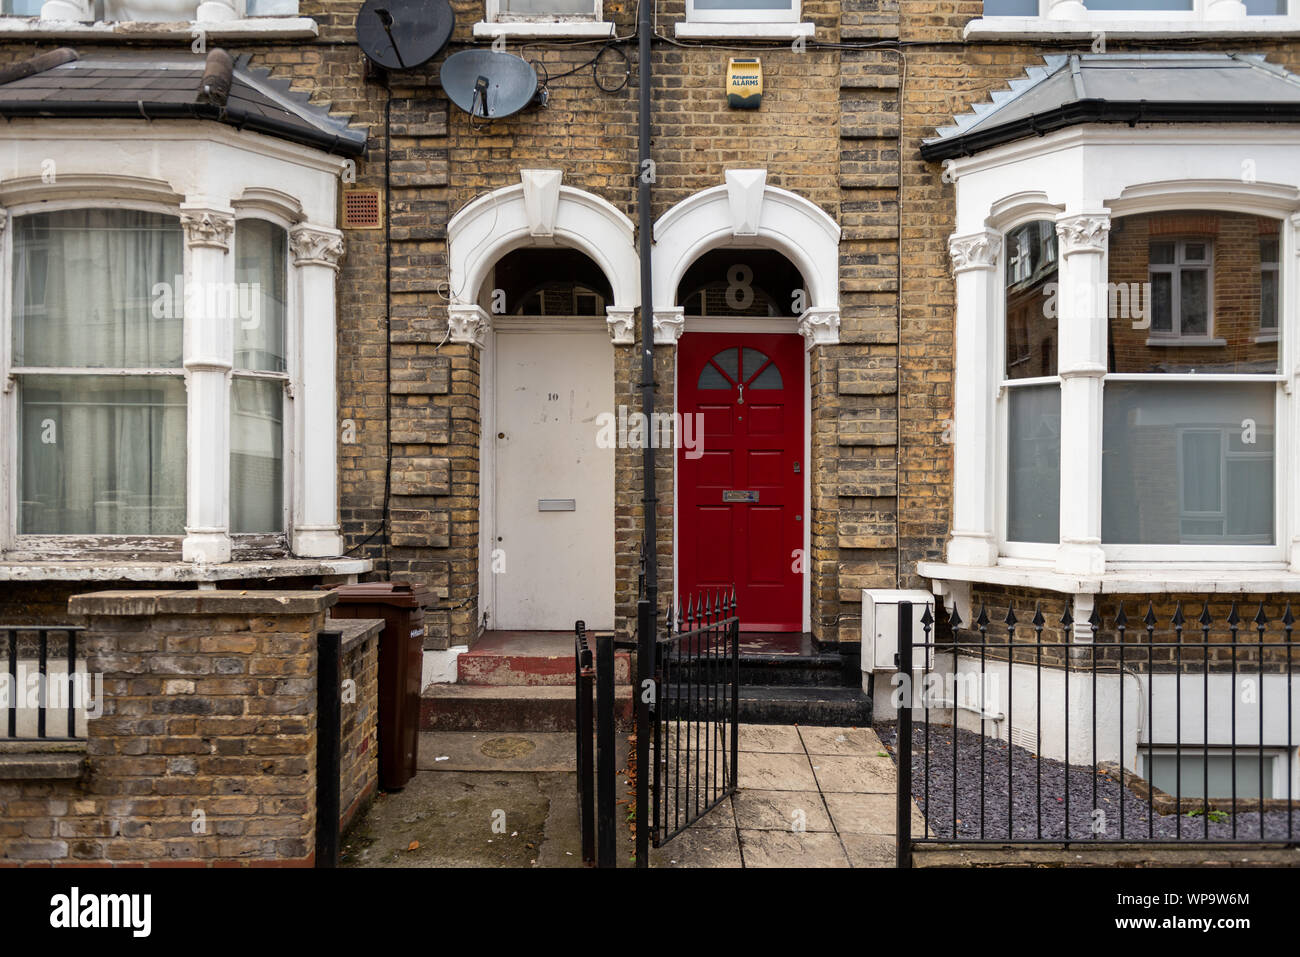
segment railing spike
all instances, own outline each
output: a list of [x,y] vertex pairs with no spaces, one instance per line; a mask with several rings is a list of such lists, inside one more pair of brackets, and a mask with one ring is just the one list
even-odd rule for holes
[[1295,620],[1292,611],[1290,602],[1288,599],[1282,619],[1283,624],[1290,628],[1293,624]]
[[1261,634],[1269,620],[1266,615],[1263,600],[1261,600],[1256,614],[1253,620]]
[[1071,610],[1071,605],[1067,603],[1060,619],[1060,623],[1067,631],[1073,626],[1074,622],[1073,616]]
[[1202,611],[1198,619],[1202,627],[1207,629],[1211,625],[1213,620],[1208,609],[1208,598],[1203,604]]
[[1178,601],[1176,604],[1175,612],[1171,620],[1172,624],[1179,628],[1183,626],[1186,620],[1183,613],[1182,606],[1182,602]]
[[1231,626],[1236,627],[1240,622],[1240,617],[1238,613],[1238,604],[1236,600],[1234,600],[1231,605],[1230,612],[1226,622]]
[[1036,602],[1035,605],[1035,613],[1032,620],[1033,626],[1037,629],[1041,629],[1045,623],[1046,620],[1041,611],[1040,603]]
[[1157,622],[1157,618],[1154,612],[1153,604],[1149,599],[1148,608],[1143,620],[1148,632],[1152,631]]
[[1013,630],[1018,621],[1017,617],[1015,615],[1013,606],[1009,605],[1007,613],[1004,619],[1004,623],[1011,629]]
[[959,613],[959,609],[954,601],[952,610],[948,617],[949,627],[954,630],[958,629],[963,623]]
[[1127,626],[1128,621],[1123,602],[1121,599],[1114,620],[1115,627],[1123,631]]
[[975,624],[981,628],[986,628],[990,621],[985,604],[981,604],[980,611],[976,619]]

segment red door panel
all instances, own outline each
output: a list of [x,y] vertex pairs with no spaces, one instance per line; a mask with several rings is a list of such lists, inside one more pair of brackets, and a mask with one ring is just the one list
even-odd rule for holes
[[678,449],[678,548],[681,595],[735,586],[742,629],[749,631],[801,631],[803,578],[796,552],[803,547],[805,514],[803,495],[804,415],[804,342],[799,335],[687,333],[678,345],[678,412],[703,415],[699,437],[702,456]]

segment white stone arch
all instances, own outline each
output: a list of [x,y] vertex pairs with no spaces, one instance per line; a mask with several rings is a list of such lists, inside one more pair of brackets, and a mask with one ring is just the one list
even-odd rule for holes
[[640,300],[640,275],[633,222],[606,200],[591,193],[561,184],[562,170],[521,170],[521,183],[493,191],[472,201],[448,222],[450,340],[483,346],[491,318],[478,304],[479,291],[492,266],[509,251],[530,246],[545,248],[569,247],[584,253],[600,268],[610,283],[614,302],[606,308],[611,337],[615,344],[632,344],[633,313]]
[[656,343],[674,344],[684,329],[683,309],[675,304],[677,288],[687,269],[704,253],[722,247],[770,248],[786,256],[800,271],[807,286],[808,306],[798,319],[797,328],[809,346],[839,343],[839,253],[840,227],[824,210],[798,194],[766,184],[766,170],[727,170],[724,184],[703,190],[679,202],[661,216],[654,226],[654,318]]

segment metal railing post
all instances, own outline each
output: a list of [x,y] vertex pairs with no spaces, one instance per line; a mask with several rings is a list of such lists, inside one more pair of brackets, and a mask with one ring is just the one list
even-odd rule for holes
[[647,682],[654,681],[654,659],[656,643],[654,609],[648,597],[638,601],[638,638],[636,680],[633,687],[633,704],[635,717],[637,773],[635,795],[635,811],[636,833],[635,844],[636,868],[648,868],[650,828],[648,792],[652,770],[650,763],[650,708],[645,693]]
[[597,866],[602,868],[617,867],[615,806],[614,665],[614,644],[612,634],[597,634],[596,639],[596,758]]
[[582,858],[585,864],[594,864],[596,858],[595,803],[594,728],[592,653],[587,643],[584,621],[575,623],[575,680],[577,784],[582,838]]
[[337,868],[340,842],[341,730],[341,632],[326,632],[318,635],[317,705],[316,843],[315,864],[317,868]]
[[896,863],[897,868],[911,868],[911,814],[912,695],[913,660],[912,647],[912,602],[903,601],[898,604],[898,668],[902,679],[900,688],[902,695],[898,710],[896,751],[897,757]]

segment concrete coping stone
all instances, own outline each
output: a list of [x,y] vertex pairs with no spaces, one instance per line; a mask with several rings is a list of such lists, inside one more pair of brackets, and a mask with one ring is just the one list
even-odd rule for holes
[[342,619],[328,618],[325,623],[323,630],[342,633],[341,653],[346,654],[361,643],[372,638],[376,638],[383,629],[386,623],[384,619]]
[[133,590],[110,590],[74,595],[69,602],[69,613],[78,616],[122,616],[145,617],[160,615],[210,615],[233,614],[260,615],[297,615],[322,613],[338,601],[336,592],[324,590],[253,591],[249,590]]
[[80,747],[67,750],[47,750],[43,748],[44,742],[21,742],[28,747],[25,752],[15,753],[8,751],[0,752],[0,780],[69,780],[79,778],[84,770],[86,748],[84,742],[74,742]]

